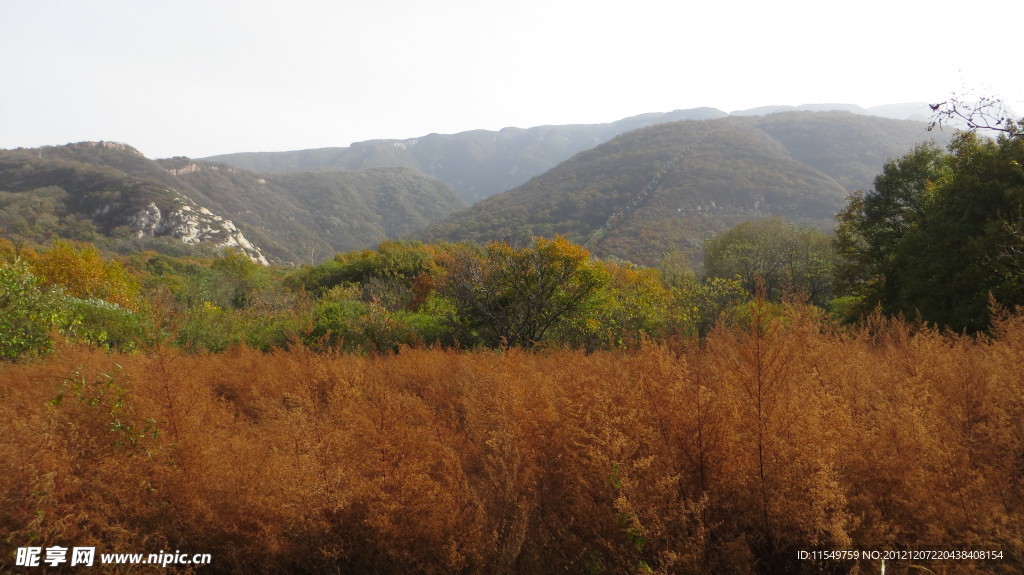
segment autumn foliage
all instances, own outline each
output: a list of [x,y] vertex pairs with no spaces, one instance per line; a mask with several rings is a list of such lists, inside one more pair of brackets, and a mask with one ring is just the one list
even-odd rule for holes
[[755,301],[742,321],[713,329],[705,339],[645,343],[629,351],[405,349],[386,355],[317,354],[302,346],[261,352],[238,346],[220,354],[190,354],[167,345],[133,355],[68,345],[43,362],[0,365],[0,529],[4,547],[0,570],[12,569],[15,547],[95,545],[98,552],[154,552],[173,549],[213,555],[207,573],[878,573],[879,561],[799,561],[798,550],[964,549],[1002,551],[1004,560],[888,562],[885,573],[1020,573],[1024,561],[1024,316],[1002,314],[990,337],[953,336],[877,316],[853,333],[837,331],[812,308],[771,306]]
[[104,300],[134,311],[138,306],[139,288],[136,281],[117,262],[106,260],[97,248],[90,244],[77,244],[59,239],[51,248],[35,257],[32,267],[34,272],[49,284],[62,285],[69,295],[81,298],[94,298]]

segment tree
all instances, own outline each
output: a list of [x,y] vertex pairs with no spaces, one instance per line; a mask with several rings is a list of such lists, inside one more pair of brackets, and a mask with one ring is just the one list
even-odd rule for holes
[[585,313],[596,295],[609,281],[607,274],[599,265],[590,261],[587,250],[557,235],[554,239],[535,238],[530,247],[516,248],[504,242],[491,242],[481,258],[467,252],[459,255],[453,260],[441,292],[452,300],[456,309],[456,322],[487,345],[496,346],[504,342],[510,345],[531,346],[542,340],[556,323]]
[[1003,305],[1024,305],[1024,288],[1014,270],[1020,266],[1021,238],[1012,233],[1019,228],[1024,205],[1024,139],[1003,137],[998,142],[965,132],[951,143],[949,160],[950,172],[941,182],[928,202],[923,216],[898,245],[893,262],[897,272],[898,290],[892,294],[891,308],[908,315],[920,313],[922,318],[956,330],[973,332],[988,328],[990,295]]
[[611,346],[625,346],[637,344],[647,338],[658,338],[665,335],[672,317],[670,306],[673,292],[662,283],[657,269],[601,261],[601,265],[610,282],[597,293],[592,301],[593,313],[577,314],[574,321],[562,321],[553,335],[558,341],[590,350]]
[[711,331],[727,311],[750,299],[750,294],[738,279],[732,278],[707,277],[702,281],[691,279],[672,286],[673,302],[672,319],[673,329],[679,333],[704,337]]
[[913,226],[924,216],[926,203],[946,169],[945,152],[931,144],[921,144],[901,158],[886,163],[881,174],[875,180],[873,189],[866,192],[857,192],[849,197],[847,205],[839,212],[834,244],[837,255],[835,278],[837,291],[856,298],[855,312],[862,315],[881,303],[885,308],[898,290],[898,276],[894,261],[899,244]]
[[118,262],[105,261],[97,248],[90,244],[81,244],[65,241],[57,241],[50,250],[41,254],[33,263],[33,271],[49,285],[62,285],[69,295],[85,299],[99,299],[116,304],[126,309],[135,310],[138,304],[139,285]]
[[901,159],[888,163],[870,193],[854,195],[840,215],[835,242],[840,255],[837,277],[840,290],[859,301],[853,312],[861,316],[878,305],[887,313],[916,317],[954,330],[974,332],[988,327],[990,294],[1003,306],[1024,304],[1024,286],[1020,272],[1024,265],[1021,233],[1024,210],[1024,138],[1003,135],[995,141],[967,131],[958,135],[945,153],[931,146],[919,146]]
[[238,309],[245,308],[249,303],[253,293],[257,290],[266,287],[270,284],[266,269],[253,261],[241,251],[230,250],[225,253],[211,263],[210,267],[216,274],[216,279],[227,292],[231,307]]
[[338,254],[331,260],[317,266],[307,267],[287,278],[284,285],[293,289],[301,289],[314,295],[321,296],[336,286],[348,284],[360,284],[363,298],[367,302],[377,301],[389,309],[393,310],[417,308],[426,294],[416,294],[413,286],[417,277],[421,279],[419,286],[424,284],[423,279],[437,272],[432,251],[419,242],[389,241],[381,243],[375,250],[352,251]]
[[759,279],[763,281],[766,297],[776,300],[787,292],[805,294],[811,302],[821,305],[827,302],[831,294],[831,275],[834,257],[830,241],[824,233],[813,229],[794,226],[778,216],[743,223],[705,242],[705,270],[708,277],[729,278],[739,277],[750,294],[756,291]]

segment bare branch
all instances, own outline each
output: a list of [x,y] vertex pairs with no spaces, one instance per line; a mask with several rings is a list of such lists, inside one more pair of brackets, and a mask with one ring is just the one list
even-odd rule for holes
[[1024,137],[1024,119],[1015,119],[1005,102],[999,98],[985,96],[978,98],[976,102],[969,102],[954,94],[949,100],[929,105],[934,114],[928,125],[928,131],[948,126],[973,132],[992,132],[1012,138]]

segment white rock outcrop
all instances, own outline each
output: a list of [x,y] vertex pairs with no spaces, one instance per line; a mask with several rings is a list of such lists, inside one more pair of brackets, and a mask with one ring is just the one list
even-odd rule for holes
[[153,237],[160,234],[161,228],[162,214],[160,208],[152,202],[144,208],[136,213],[129,225],[137,237]]
[[129,224],[136,237],[170,236],[178,239],[187,244],[212,243],[219,248],[232,248],[239,249],[255,262],[264,265],[270,264],[259,248],[246,239],[242,233],[232,221],[215,214],[186,197],[179,195],[176,199],[178,205],[165,214],[153,201],[134,215]]
[[179,168],[164,168],[173,175],[183,175],[192,173],[200,171],[200,166],[194,162],[189,162]]

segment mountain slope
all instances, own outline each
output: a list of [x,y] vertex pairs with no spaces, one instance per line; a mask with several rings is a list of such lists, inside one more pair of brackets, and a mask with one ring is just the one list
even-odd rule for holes
[[723,112],[708,107],[664,113],[645,114],[605,124],[541,126],[527,129],[507,128],[497,131],[477,130],[453,134],[432,134],[418,138],[402,140],[374,140],[356,143],[348,147],[265,153],[245,153],[216,156],[207,159],[244,169],[267,173],[324,169],[355,169],[392,166],[412,168],[445,182],[466,202],[471,203],[517,186],[580,152],[630,130],[660,123],[691,119],[706,119],[726,116]]
[[[240,227],[253,245],[245,248],[256,259],[257,252],[277,261],[303,262],[339,251],[367,248],[387,238],[411,233],[466,206],[445,184],[412,170],[393,168],[308,174],[262,175],[224,165],[182,158],[151,161],[126,145],[109,143],[84,143],[34,150],[0,151],[0,221],[9,232],[41,238],[51,235],[74,237],[73,225],[104,237],[117,236],[123,249],[170,249],[170,244],[144,240],[148,237],[170,237],[191,243],[242,246]],[[202,240],[177,228],[183,213],[194,221],[191,227],[210,228]],[[97,239],[79,232],[77,239]]]
[[464,203],[444,184],[419,172],[403,168],[384,168],[347,171],[301,172],[285,174],[258,174],[226,165],[180,158],[157,161],[177,175],[180,185],[212,199],[265,245],[269,253],[284,261],[299,262],[326,256],[335,252],[367,248],[391,237],[410,234],[465,207]]
[[948,143],[951,132],[928,132],[926,122],[893,119],[853,113],[800,111],[773,114],[751,119],[755,126],[782,144],[790,155],[796,159],[832,177],[849,191],[869,189],[886,161],[901,156],[916,144],[929,139],[943,144]]
[[[171,238],[185,245],[208,246],[217,249],[229,247],[240,249],[255,261],[266,264],[266,259],[259,247],[252,244],[232,222],[170,186],[174,180],[130,146],[108,142],[89,142],[36,150],[0,151],[0,220],[6,233],[27,239],[41,241],[54,235],[93,242],[107,236],[116,236],[124,240],[135,237],[137,246],[158,249],[169,245],[144,240],[148,238]],[[134,174],[118,168],[130,169]]]
[[265,175],[267,184],[287,191],[292,201],[304,207],[304,215],[295,217],[305,235],[301,240],[307,242],[311,238],[319,238],[325,241],[332,252],[367,248],[389,238],[409,235],[467,206],[446,185],[415,170],[404,168],[368,168],[354,171],[304,172]]
[[[621,257],[638,263],[653,264],[668,250],[683,249],[695,256],[704,237],[750,218],[777,215],[807,225],[830,229],[834,215],[851,189],[839,183],[860,184],[862,173],[877,173],[885,159],[880,156],[896,157],[927,136],[923,124],[862,117],[840,112],[798,112],[759,117],[675,122],[632,131],[576,156],[517,188],[485,200],[427,229],[421,236],[427,239],[487,241],[493,239],[525,240],[534,235],[565,234],[577,242],[587,242],[596,255]],[[847,150],[873,150],[869,153],[847,154]]]

